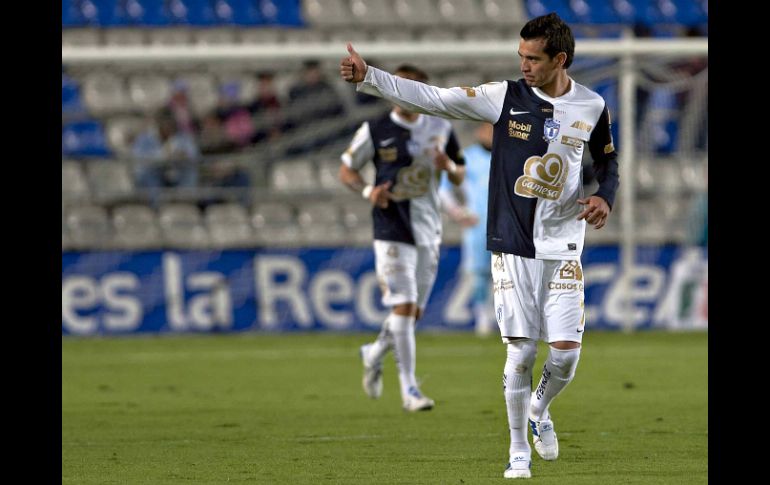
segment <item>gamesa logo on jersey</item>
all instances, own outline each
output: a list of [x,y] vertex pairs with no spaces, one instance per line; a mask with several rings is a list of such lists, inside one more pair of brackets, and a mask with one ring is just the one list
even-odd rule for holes
[[544,140],[550,143],[557,139],[560,128],[560,122],[552,118],[545,119],[544,128]]
[[559,155],[551,152],[543,157],[533,156],[527,159],[524,168],[524,174],[518,178],[515,184],[514,190],[517,195],[530,198],[539,197],[551,200],[558,200],[561,195],[568,171],[568,168]]

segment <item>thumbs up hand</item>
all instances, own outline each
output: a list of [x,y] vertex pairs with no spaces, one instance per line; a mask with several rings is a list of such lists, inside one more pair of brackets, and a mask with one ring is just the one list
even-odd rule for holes
[[363,82],[367,68],[367,64],[355,50],[352,45],[353,44],[347,43],[347,48],[349,55],[341,60],[340,71],[341,76],[346,82],[353,83]]

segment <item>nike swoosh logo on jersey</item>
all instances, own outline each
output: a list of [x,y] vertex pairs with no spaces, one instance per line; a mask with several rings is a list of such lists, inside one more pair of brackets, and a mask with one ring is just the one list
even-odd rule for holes
[[380,146],[383,147],[388,145],[394,142],[396,138],[394,137],[393,137],[380,141]]
[[530,112],[526,111],[514,111],[512,108],[509,112],[511,116],[512,115],[513,116],[521,114],[526,114]]

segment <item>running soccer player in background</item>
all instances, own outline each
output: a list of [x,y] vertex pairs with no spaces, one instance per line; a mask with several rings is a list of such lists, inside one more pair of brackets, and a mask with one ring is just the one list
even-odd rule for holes
[[[443,171],[447,173],[449,180],[456,185],[462,183],[464,175],[464,160],[451,124],[446,120],[414,112],[399,106],[395,106],[388,114],[380,118],[364,122],[355,134],[347,150],[342,154],[339,178],[350,189],[361,194],[372,207],[376,275],[383,293],[381,302],[391,309],[376,340],[361,347],[360,352],[364,368],[363,387],[368,397],[379,398],[382,392],[382,363],[388,351],[393,350],[398,372],[403,408],[408,411],[430,410],[436,403],[421,392],[415,376],[416,356],[415,324],[423,314],[437,274],[442,228],[438,188]],[[421,70],[411,65],[402,65],[394,72],[397,77],[420,83],[427,82],[428,76]],[[366,185],[359,172],[369,161],[375,165],[376,173],[374,185]]]
[[[532,428],[534,448],[544,461],[558,458],[558,443],[549,407],[555,397],[572,381],[579,359],[584,328],[584,281],[580,261],[587,222],[599,230],[607,221],[619,183],[617,157],[610,131],[610,115],[603,97],[572,79],[567,73],[574,56],[574,38],[570,28],[554,12],[528,21],[520,32],[518,51],[523,79],[489,83],[474,87],[440,88],[400,78],[366,64],[349,43],[347,56],[341,60],[340,71],[345,82],[358,83],[357,90],[387,99],[412,111],[454,119],[484,121],[494,124],[487,221],[487,247],[492,253],[493,293],[497,322],[508,353],[502,378],[510,431],[509,462],[503,474],[505,478],[531,478],[531,452],[526,429]],[[593,158],[598,191],[589,197],[583,194],[581,162],[586,144]],[[533,393],[531,387],[538,340],[548,342],[549,350],[541,378]]]

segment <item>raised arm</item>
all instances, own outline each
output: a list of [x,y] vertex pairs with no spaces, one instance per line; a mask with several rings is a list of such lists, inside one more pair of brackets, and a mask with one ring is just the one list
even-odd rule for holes
[[346,82],[357,83],[357,91],[383,98],[412,111],[446,118],[489,122],[495,124],[499,118],[507,88],[507,82],[489,83],[474,87],[462,87],[442,88],[395,76],[372,66],[368,66],[358,53],[348,44],[349,56],[341,60],[340,70],[341,76]]

